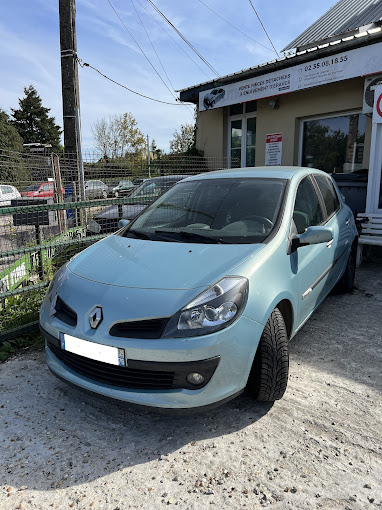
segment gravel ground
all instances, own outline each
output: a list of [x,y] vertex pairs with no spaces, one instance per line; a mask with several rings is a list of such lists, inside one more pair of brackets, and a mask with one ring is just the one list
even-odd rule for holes
[[382,264],[365,264],[358,270],[355,293],[345,296],[331,295],[291,343],[291,361],[289,385],[285,397],[273,405],[255,403],[244,395],[212,412],[188,417],[170,417],[118,406],[98,399],[67,386],[51,375],[44,363],[43,352],[23,353],[0,366],[0,510],[29,508],[48,509],[122,509],[133,508],[157,509],[171,505],[184,509],[226,508],[233,509],[249,508],[349,510],[382,508],[382,407],[381,403],[382,329]]

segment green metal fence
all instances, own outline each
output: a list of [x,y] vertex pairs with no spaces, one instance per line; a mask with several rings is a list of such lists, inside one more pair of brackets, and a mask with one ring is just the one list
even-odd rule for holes
[[107,161],[94,157],[85,158],[83,185],[82,187],[77,159],[71,156],[15,154],[0,150],[0,343],[13,337],[24,334],[38,325],[38,312],[47,287],[57,269],[74,255],[91,244],[116,231],[121,218],[131,219],[174,183],[174,174],[178,180],[183,176],[227,167],[225,159],[213,159],[190,157],[168,157],[154,162],[149,167],[142,159],[120,158],[116,161]]

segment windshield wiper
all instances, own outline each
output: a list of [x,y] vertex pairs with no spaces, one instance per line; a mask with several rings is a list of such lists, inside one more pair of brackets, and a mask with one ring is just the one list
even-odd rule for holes
[[174,240],[173,238],[157,235],[156,231],[155,234],[149,235],[141,231],[133,230],[127,230],[125,234],[127,238],[129,233],[133,234],[136,237],[142,239],[154,241],[162,241],[179,242],[178,240]]
[[222,239],[193,232],[182,230],[173,230],[157,229],[154,233],[164,233],[169,234],[178,235],[182,238],[191,239],[189,240],[195,239],[203,241],[206,243],[223,244],[233,244],[228,241]]
[[134,236],[138,238],[143,239],[151,240],[151,237],[147,234],[141,231],[136,230],[132,229],[130,229],[125,232],[125,234],[126,238],[129,234],[133,234]]

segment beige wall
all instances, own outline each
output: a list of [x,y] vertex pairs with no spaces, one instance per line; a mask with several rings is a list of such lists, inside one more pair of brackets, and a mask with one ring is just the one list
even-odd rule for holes
[[[265,165],[265,138],[267,134],[276,133],[283,133],[283,142],[282,165],[299,165],[299,143],[301,120],[314,116],[334,114],[362,109],[364,80],[362,77],[326,85],[302,91],[279,95],[279,108],[272,110],[268,108],[269,99],[258,100],[257,105],[256,165]],[[222,157],[227,157],[228,123],[228,107],[198,113],[197,148],[204,151],[205,156]],[[368,167],[371,123],[368,118],[365,141],[364,168]]]
[[279,109],[270,110],[268,106],[269,99],[259,100],[257,112],[256,157],[256,165],[265,165],[265,140],[266,134],[277,133],[283,133],[282,165],[299,165],[298,157],[299,149],[300,121],[308,117],[334,114],[353,110],[362,109],[364,78],[354,79],[279,96]]
[[197,149],[202,150],[206,157],[223,157],[227,155],[223,151],[223,108],[219,108],[214,110],[199,112],[197,122],[196,145]]

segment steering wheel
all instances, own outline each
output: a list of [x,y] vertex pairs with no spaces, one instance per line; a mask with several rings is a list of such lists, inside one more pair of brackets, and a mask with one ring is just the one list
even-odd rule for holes
[[274,225],[273,222],[268,218],[264,216],[255,215],[252,215],[245,217],[240,221],[251,220],[256,221],[256,222],[264,224],[265,222],[271,229]]

